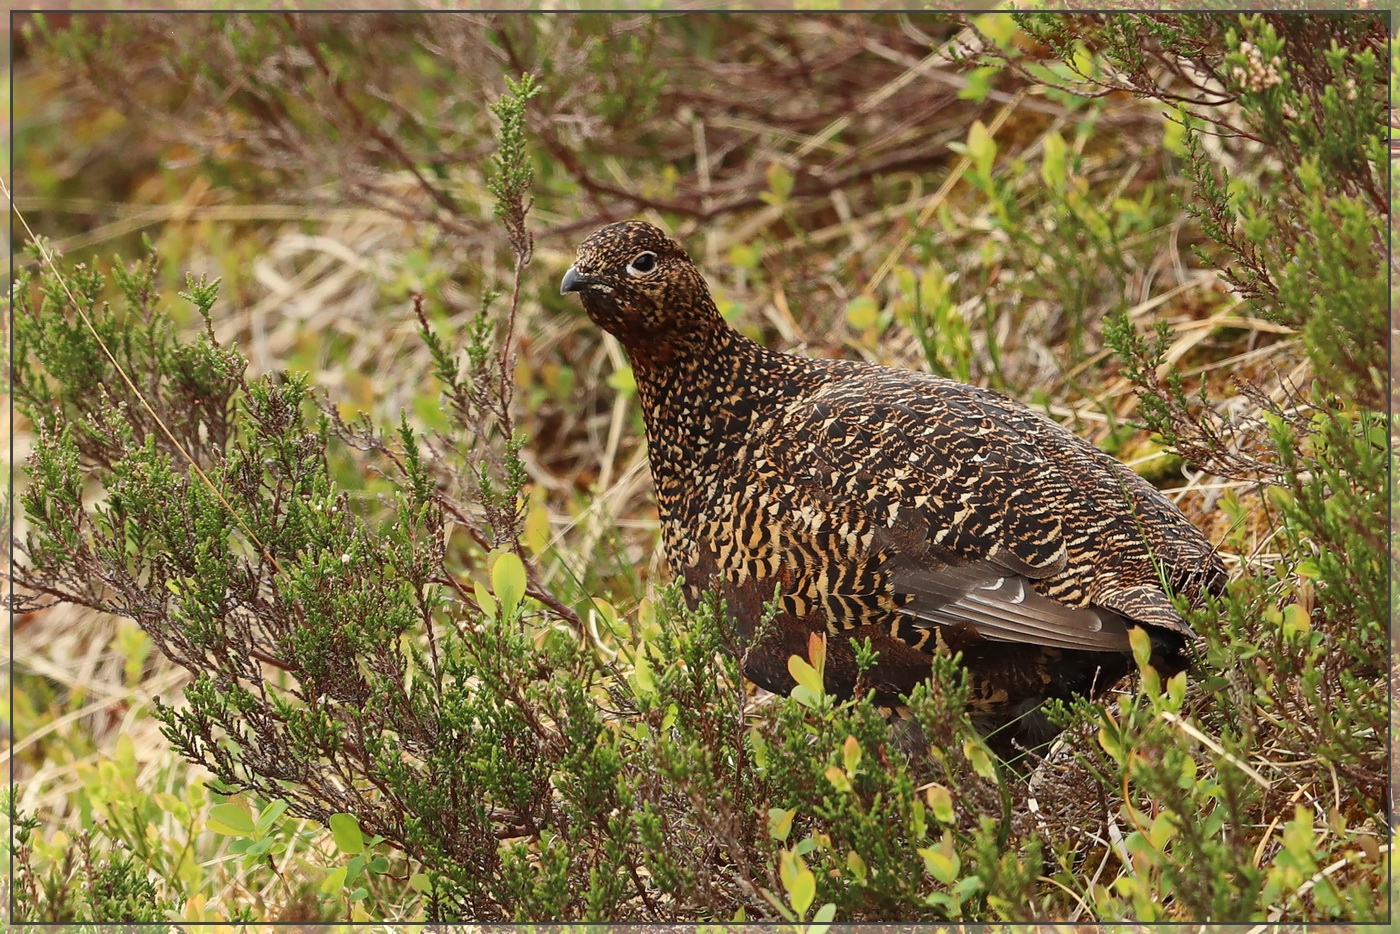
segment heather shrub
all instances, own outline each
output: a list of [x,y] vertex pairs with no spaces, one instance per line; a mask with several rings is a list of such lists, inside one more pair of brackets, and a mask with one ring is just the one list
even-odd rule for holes
[[[1378,15],[592,15],[211,16],[25,20],[17,82],[79,113],[73,134],[31,109],[17,115],[15,208],[33,230],[12,291],[14,428],[28,446],[15,489],[14,914],[15,922],[510,921],[1372,921],[1386,917],[1387,496],[1386,21]],[[963,713],[967,687],[947,659],[909,701],[927,749],[864,697],[840,703],[824,692],[819,639],[790,697],[760,696],[738,676],[737,639],[713,604],[686,609],[660,563],[632,377],[621,355],[555,293],[574,243],[597,223],[636,213],[663,222],[691,247],[736,326],[773,346],[918,366],[1004,390],[1063,420],[1170,492],[1219,545],[1232,574],[1227,593],[1191,616],[1203,640],[1193,675],[1163,682],[1148,666],[1104,702],[1056,706],[1065,734],[1050,750],[1014,763],[997,761]],[[104,220],[103,196],[143,207]]]

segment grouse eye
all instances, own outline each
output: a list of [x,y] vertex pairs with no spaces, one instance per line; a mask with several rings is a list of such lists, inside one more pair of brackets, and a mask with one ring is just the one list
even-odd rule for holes
[[643,275],[652,272],[656,267],[657,259],[656,254],[650,251],[644,251],[636,256],[626,268],[628,273],[633,276]]

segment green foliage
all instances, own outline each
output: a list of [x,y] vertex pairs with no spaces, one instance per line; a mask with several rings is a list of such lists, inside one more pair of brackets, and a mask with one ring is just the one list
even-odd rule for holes
[[[143,808],[108,807],[112,804],[125,804],[122,789],[103,784],[98,799],[111,824],[104,834],[117,842],[110,848],[95,850],[92,832],[82,829],[71,844],[66,837],[49,842],[36,835],[40,821],[16,808],[11,798],[8,813],[12,822],[15,860],[14,912],[17,918],[43,917],[47,921],[62,923],[118,922],[123,923],[150,923],[163,921],[177,905],[155,885],[164,861],[180,862],[179,855],[152,853],[143,820]],[[103,779],[110,780],[118,774],[114,769]]]
[[[661,31],[657,18],[649,17],[639,35],[635,32],[619,37],[615,43],[602,42],[594,43],[588,52],[590,69],[602,79],[599,98],[599,111],[613,129],[620,131],[646,120],[657,111],[668,74],[657,66],[654,51]],[[618,69],[613,66],[618,55],[639,63],[636,69]]]
[[[1074,125],[1076,135],[1072,143],[1053,127],[1040,138],[1040,166],[1028,163],[1024,153],[1005,157],[991,127],[974,120],[964,141],[949,142],[949,148],[965,157],[961,178],[980,196],[975,202],[976,248],[957,258],[958,276],[944,272],[954,261],[945,244],[958,243],[967,235],[966,222],[945,208],[929,218],[936,226],[919,239],[924,268],[896,267],[893,315],[916,334],[934,372],[971,382],[983,374],[993,386],[1019,391],[1032,375],[1007,368],[1013,350],[1023,349],[1032,320],[1051,329],[1044,339],[1069,342],[1068,369],[1085,362],[1091,351],[1088,334],[1105,308],[1122,307],[1135,274],[1134,258],[1158,250],[1171,205],[1159,186],[1150,182],[1135,191],[1091,182],[1092,148],[1100,107],[1091,105]],[[973,322],[980,326],[982,343],[973,345]]]
[[518,82],[506,77],[508,93],[490,107],[502,124],[497,132],[498,152],[492,159],[494,171],[487,184],[496,199],[495,211],[505,224],[510,241],[523,265],[528,263],[531,239],[525,225],[525,216],[531,204],[528,197],[533,178],[524,132],[526,102],[540,93],[541,89],[532,74],[526,72]]
[[[1252,749],[1270,750],[1266,758],[1317,762],[1346,774],[1348,793],[1327,812],[1341,866],[1376,847],[1344,829],[1384,821],[1384,756],[1374,741],[1388,726],[1376,702],[1386,668],[1389,550],[1384,538],[1387,467],[1384,217],[1378,210],[1386,155],[1375,49],[1377,23],[1366,17],[1316,19],[1253,16],[1226,30],[1219,68],[1237,109],[1212,118],[1201,100],[1181,111],[1186,166],[1199,200],[1185,207],[1232,262],[1223,275],[1247,301],[1247,313],[1293,328],[1315,379],[1309,393],[1290,391],[1283,406],[1243,383],[1248,396],[1262,405],[1257,428],[1243,433],[1212,403],[1203,380],[1193,393],[1171,361],[1172,329],[1160,321],[1151,340],[1142,336],[1125,313],[1113,319],[1106,337],[1139,390],[1145,422],[1190,459],[1228,476],[1264,478],[1280,485],[1266,495],[1283,558],[1248,570],[1218,606],[1196,616],[1209,642],[1205,688],[1224,691],[1225,703],[1206,705],[1199,713],[1218,761],[1213,779],[1201,776],[1170,735],[1183,694],[1146,692],[1152,716],[1129,744],[1121,732],[1147,711],[1137,706],[1100,714],[1100,742],[1131,783],[1140,785],[1155,811],[1127,814],[1137,830],[1124,841],[1141,876],[1122,877],[1098,904],[1107,914],[1149,920],[1160,916],[1157,892],[1170,891],[1189,917],[1265,917],[1253,904],[1274,905],[1271,921],[1309,892],[1317,916],[1336,918],[1356,909],[1320,871],[1313,816],[1291,811],[1273,782],[1245,764]],[[1144,66],[1136,51],[1147,29],[1171,52],[1199,51],[1223,21],[1214,17],[1116,18],[1094,38],[1127,84],[1137,86]],[[1221,129],[1256,140],[1271,157],[1243,185],[1207,154],[1206,134]],[[1283,826],[1282,846],[1271,863],[1229,815],[1256,808]],[[1068,62],[1067,30],[1045,18],[1025,21]],[[1359,889],[1378,896],[1379,881],[1367,881]],[[1295,771],[1288,780],[1301,788],[1310,780]],[[1231,878],[1226,889],[1209,880]]]
[[[118,443],[153,444],[162,449],[180,449],[202,463],[208,447],[220,447],[229,432],[229,394],[238,360],[217,346],[210,330],[193,344],[177,343],[168,317],[152,314],[159,295],[155,282],[160,259],[154,253],[127,268],[116,262],[112,270],[113,283],[126,303],[125,315],[103,314],[105,279],[97,270],[80,264],[69,277],[46,277],[37,288],[31,270],[21,270],[14,289],[14,345],[13,396],[41,430],[52,434],[67,426],[84,433],[74,440],[84,459],[102,463]],[[190,280],[188,292],[180,295],[195,306],[210,329],[208,312],[219,284]],[[52,262],[52,249],[42,240],[32,245],[31,256]],[[155,385],[138,385],[130,375],[161,374]],[[170,416],[163,424],[154,414],[163,410]],[[58,312],[73,307],[72,317]]]
[[[347,861],[329,870],[320,887],[354,907],[391,865],[375,846],[391,843],[411,861],[429,919],[599,919],[616,915],[732,917],[738,910],[814,917],[949,917],[1017,909],[1034,874],[1035,844],[1020,859],[987,862],[1005,831],[986,819],[962,831],[947,820],[952,801],[995,800],[995,774],[962,709],[966,695],[950,664],[940,667],[938,689],[915,696],[912,715],[928,734],[939,780],[934,833],[913,764],[894,749],[886,720],[868,699],[839,705],[821,691],[820,654],[802,673],[806,689],[755,721],[747,719],[731,629],[714,607],[687,613],[672,591],[631,641],[625,627],[610,626],[593,641],[556,637],[544,623],[519,556],[503,551],[467,600],[442,567],[440,506],[429,498],[419,456],[405,443],[392,508],[379,518],[361,511],[328,475],[326,419],[308,423],[303,381],[261,379],[229,387],[234,431],[199,479],[153,445],[112,447],[97,474],[109,495],[93,503],[72,492],[78,453],[73,431],[40,440],[27,505],[35,519],[28,574],[37,583],[73,561],[105,583],[102,606],[142,606],[142,623],[161,648],[196,673],[181,708],[158,703],[155,709],[174,748],[209,770],[225,790],[270,803],[258,809],[239,799],[212,806],[206,823],[250,869],[285,851],[284,814],[321,822]],[[87,517],[66,540],[68,558],[36,545],[58,536],[56,502]],[[789,849],[749,815],[791,810],[795,842]],[[735,890],[712,870],[712,853],[725,852],[747,885]],[[977,881],[959,873],[962,864],[978,867]]]
[[[843,19],[627,18],[464,20],[218,16],[186,43],[132,18],[30,33],[29,52],[116,93],[132,148],[144,127],[210,139],[207,113],[226,113],[235,132],[164,178],[180,194],[196,172],[255,201],[288,186],[310,203],[330,196],[408,219],[416,232],[381,293],[415,300],[424,375],[435,382],[403,417],[345,424],[303,372],[258,375],[214,334],[245,261],[224,266],[224,282],[188,279],[181,295],[205,326],[184,339],[172,268],[192,265],[180,227],[133,265],[62,264],[40,245],[13,292],[16,409],[39,433],[19,496],[29,527],[14,578],[22,610],[55,598],[135,619],[108,647],[133,685],[158,651],[193,674],[182,703],[133,700],[129,718],[157,717],[180,759],[144,774],[129,739],[105,755],[57,730],[16,751],[17,765],[73,760],[72,835],[16,814],[16,919],[55,921],[361,921],[1014,921],[1071,916],[1116,921],[1377,920],[1384,912],[1387,548],[1383,93],[1375,18],[1245,16],[972,17],[989,41],[943,133],[898,124],[928,89],[918,80],[876,108],[905,67],[843,51]],[[820,335],[843,309],[858,352],[885,356],[904,334],[938,373],[1051,396],[1036,361],[1051,346],[1084,396],[1106,392],[1094,335],[1100,320],[1142,420],[1178,457],[1153,461],[1154,481],[1181,477],[1183,460],[1228,480],[1214,503],[1230,526],[1218,539],[1236,571],[1227,594],[1192,617],[1205,642],[1193,678],[1163,681],[1150,669],[1107,705],[1059,705],[1065,745],[1013,763],[999,762],[975,728],[955,660],[941,659],[902,717],[824,693],[822,640],[791,661],[792,696],[755,700],[739,677],[737,637],[722,606],[685,609],[673,588],[648,589],[641,550],[600,525],[572,565],[553,548],[559,526],[592,522],[591,476],[535,485],[546,460],[597,461],[576,439],[610,418],[608,459],[639,456],[629,369],[595,380],[602,351],[559,316],[554,274],[529,275],[533,197],[555,227],[647,209],[673,222],[744,217],[716,234],[738,280],[722,307],[756,337]],[[1141,325],[1164,290],[1154,283],[1179,238],[1230,285]],[[1210,367],[1247,343],[1307,379],[1269,393],[1247,365],[1228,383]],[[23,671],[15,719],[52,725],[44,710],[85,701]],[[897,58],[912,31],[957,26],[934,16],[861,20]],[[899,188],[947,165],[945,143],[967,163],[934,200]],[[86,192],[53,161],[26,174],[46,197]],[[1120,453],[1145,450],[1120,414],[1128,395],[1102,401]],[[1145,116],[1121,91],[1158,101],[1164,74],[1190,93]],[[842,294],[874,251],[888,274],[863,294]],[[162,63],[128,82],[131,59]],[[1044,101],[1063,111],[1017,110],[1019,100]],[[825,227],[834,208],[850,242]],[[1219,91],[1189,84],[1200,67]]]

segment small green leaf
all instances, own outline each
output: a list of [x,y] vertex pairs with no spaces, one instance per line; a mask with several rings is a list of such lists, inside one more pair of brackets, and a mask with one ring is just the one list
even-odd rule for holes
[[867,866],[863,858],[854,849],[847,853],[846,861],[848,869],[858,882],[862,882],[867,878],[868,872]]
[[634,372],[630,365],[622,365],[613,371],[606,380],[608,386],[616,390],[622,395],[628,397],[635,396],[637,389],[637,385]]
[[364,839],[356,817],[347,813],[332,814],[329,820],[330,829],[337,847],[343,854],[358,854],[364,851]]
[[972,161],[977,173],[985,179],[990,179],[997,152],[997,144],[981,121],[977,119],[970,128],[965,152]]
[[851,300],[846,309],[845,316],[848,324],[855,330],[864,331],[874,326],[878,320],[879,306],[872,296],[862,294]]
[[804,916],[815,897],[815,876],[806,866],[801,856],[795,852],[784,850],[780,862],[780,879],[789,896],[789,901],[795,913],[800,917]]
[[1151,643],[1150,638],[1145,629],[1139,626],[1135,626],[1129,630],[1129,636],[1133,657],[1140,670],[1149,667],[1151,652]]
[[537,495],[531,495],[531,506],[527,511],[523,531],[522,540],[532,554],[538,556],[544,554],[548,547],[552,532],[548,510],[543,499]]
[[1167,682],[1167,693],[1173,711],[1180,711],[1184,704],[1186,689],[1186,672],[1182,671],[1170,678]]
[[1173,110],[1164,112],[1162,145],[1165,150],[1178,157],[1183,157],[1187,155],[1189,150],[1186,140],[1186,122],[1188,118],[1184,110],[1179,107]]
[[662,633],[657,618],[656,602],[651,599],[644,598],[637,605],[636,629],[643,640],[651,640],[656,638]]
[[746,734],[755,766],[760,770],[766,770],[769,765],[769,748],[768,744],[756,729],[752,729]]
[[492,588],[502,607],[502,616],[507,619],[513,617],[525,592],[526,582],[526,572],[520,558],[512,552],[504,552],[496,560],[491,572]]
[[788,660],[787,666],[790,673],[798,685],[818,696],[823,693],[823,680],[820,672],[799,655],[791,655]]
[[338,893],[344,888],[347,870],[343,865],[331,871],[321,885],[320,888],[323,894],[334,895]]
[[976,740],[967,740],[963,746],[963,752],[978,775],[989,780],[996,780],[995,768],[990,754],[986,747]]
[[983,13],[972,18],[972,22],[976,29],[1000,47],[1005,48],[1010,46],[1018,30],[1015,19],[1002,13]]
[[728,255],[729,262],[734,266],[741,269],[750,270],[758,266],[760,255],[756,248],[747,244],[737,244],[730,248]]
[[924,840],[927,835],[927,820],[925,815],[927,809],[922,802],[916,798],[911,802],[909,826],[909,836],[911,840],[916,842]]
[[1106,726],[1102,727],[1098,730],[1097,737],[1100,745],[1104,750],[1115,762],[1122,763],[1125,757],[1125,752],[1118,727],[1115,721],[1105,713]]
[[944,884],[952,884],[957,877],[961,866],[959,857],[945,839],[945,843],[932,847],[919,848],[916,852],[923,858],[926,869],[936,880]]
[[182,823],[188,823],[190,809],[189,804],[166,792],[157,792],[152,797],[153,802],[164,812],[171,814]]
[[499,619],[499,613],[498,604],[483,582],[477,580],[474,584],[474,592],[477,604],[487,619]]
[[796,811],[795,809],[771,808],[768,813],[768,823],[769,834],[772,838],[780,842],[785,841],[790,833]]
[[836,910],[836,903],[828,902],[819,907],[815,913],[812,920],[813,924],[828,924],[835,918]]
[[638,648],[634,670],[629,679],[639,699],[648,699],[656,694],[656,686],[650,663],[646,657],[643,648]]
[[790,170],[780,162],[775,161],[770,164],[766,174],[769,190],[761,195],[762,200],[772,205],[780,207],[787,203],[789,196],[794,184],[794,178]]
[[231,836],[251,836],[255,831],[255,825],[247,810],[234,804],[226,803],[210,808],[210,817],[206,822],[206,828],[216,833]]
[[846,773],[834,765],[828,767],[824,773],[827,780],[838,792],[846,793],[850,791],[852,787],[851,783]]
[[260,833],[266,833],[277,819],[287,810],[288,805],[286,801],[279,799],[270,803],[260,814],[256,824],[256,830]]
[[952,306],[947,297],[949,292],[946,271],[935,261],[931,261],[919,279],[918,288],[918,296],[921,307],[926,314],[937,315],[944,314]]
[[1309,632],[1312,627],[1310,617],[1306,608],[1300,604],[1293,603],[1283,608],[1283,631],[1286,636],[1290,637]]
[[844,769],[850,777],[855,775],[862,757],[862,749],[858,740],[853,736],[848,735],[843,744],[842,756]]
[[1157,851],[1162,851],[1170,840],[1176,835],[1177,829],[1174,816],[1171,811],[1165,811],[1152,821],[1147,832],[1147,839]]
[[408,881],[409,887],[415,891],[426,894],[431,892],[431,881],[429,877],[426,873],[420,872],[411,875]]
[[934,783],[928,786],[925,792],[925,798],[934,817],[941,823],[950,824],[954,821],[955,815],[950,791],[945,785]]
[[1087,77],[1093,77],[1096,72],[1096,59],[1085,43],[1076,40],[1073,60],[1075,69],[1078,74]]
[[940,907],[950,914],[956,915],[960,909],[960,904],[948,892],[936,891],[926,895],[924,901],[926,905],[933,907]]
[[996,66],[982,66],[968,71],[963,74],[967,84],[958,91],[956,96],[960,99],[973,101],[979,103],[986,100],[993,89],[994,79],[1001,73],[1002,69]]

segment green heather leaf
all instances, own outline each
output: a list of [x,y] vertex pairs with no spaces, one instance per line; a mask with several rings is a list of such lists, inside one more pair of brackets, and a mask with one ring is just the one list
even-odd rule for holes
[[845,313],[846,321],[854,330],[863,331],[875,325],[878,320],[879,305],[871,296],[862,294],[853,299],[848,303]]
[[328,822],[337,847],[343,854],[358,854],[364,851],[364,841],[358,820],[354,815],[346,813],[332,814]]
[[790,832],[796,812],[794,809],[771,808],[768,813],[769,821],[769,835],[775,840],[782,842],[786,840]]
[[340,866],[331,871],[321,885],[320,889],[323,894],[330,895],[336,895],[344,888],[347,872],[346,867]]
[[853,736],[848,735],[844,741],[842,749],[843,767],[848,775],[854,776],[862,758],[862,748],[858,740]]
[[280,799],[270,802],[260,813],[256,826],[258,832],[265,833],[270,829],[275,821],[287,810],[289,805],[286,801]]
[[787,667],[789,672],[800,687],[804,688],[812,694],[819,695],[823,693],[823,680],[821,674],[805,659],[798,655],[793,655],[788,658]]
[[824,774],[827,780],[838,792],[847,793],[851,791],[852,787],[849,777],[838,767],[833,765],[826,769]]
[[496,600],[483,582],[477,580],[474,584],[474,594],[477,603],[483,614],[489,619],[499,619],[499,608]]
[[1150,665],[1151,646],[1150,637],[1144,628],[1139,626],[1131,628],[1129,632],[1130,645],[1135,662],[1140,669],[1145,669]]
[[793,911],[800,917],[804,916],[814,899],[816,889],[814,873],[808,868],[800,855],[790,851],[784,851],[780,860],[780,880],[788,894]]
[[953,822],[955,817],[951,794],[947,787],[937,783],[932,783],[925,791],[925,798],[935,819],[942,823],[949,824]]
[[215,806],[210,809],[210,817],[206,822],[206,828],[218,834],[233,836],[251,836],[254,832],[255,826],[250,814],[246,809],[235,804],[227,803]]
[[503,619],[509,619],[515,615],[526,589],[526,574],[524,566],[520,558],[512,552],[504,552],[496,560],[491,572],[492,588],[501,605]]
[[966,151],[978,174],[985,179],[990,179],[997,152],[997,145],[982,121],[976,120],[970,128],[966,145]]
[[996,772],[990,752],[981,742],[969,739],[963,744],[963,752],[978,775],[989,780],[996,780]]

